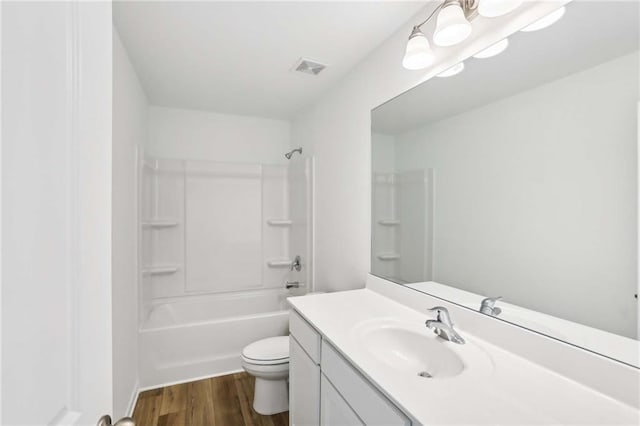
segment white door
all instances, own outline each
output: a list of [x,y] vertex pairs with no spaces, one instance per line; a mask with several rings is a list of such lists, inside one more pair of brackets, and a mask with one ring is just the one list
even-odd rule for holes
[[111,60],[112,25],[110,2],[87,3],[45,2],[1,2],[2,121],[2,227],[2,291],[1,295],[2,345],[1,423],[5,425],[96,424],[100,415],[112,410],[111,335]]

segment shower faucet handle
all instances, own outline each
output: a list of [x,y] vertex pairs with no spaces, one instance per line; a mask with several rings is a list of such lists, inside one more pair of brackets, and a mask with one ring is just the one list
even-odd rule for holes
[[292,272],[295,268],[296,271],[300,271],[302,266],[301,263],[301,257],[298,255],[297,254],[292,262],[290,271],[291,270]]

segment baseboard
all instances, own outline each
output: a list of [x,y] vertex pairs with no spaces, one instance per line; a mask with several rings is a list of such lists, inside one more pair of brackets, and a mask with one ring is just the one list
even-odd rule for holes
[[128,407],[126,416],[132,417],[139,395],[141,391],[139,384],[139,380],[137,379],[133,388]]
[[234,370],[228,371],[214,374],[188,378],[183,380],[173,381],[164,383],[156,384],[139,388],[136,394],[136,400],[138,395],[144,391],[166,387],[181,384],[187,383],[195,381],[207,379],[228,375],[243,372],[243,369],[236,369]]

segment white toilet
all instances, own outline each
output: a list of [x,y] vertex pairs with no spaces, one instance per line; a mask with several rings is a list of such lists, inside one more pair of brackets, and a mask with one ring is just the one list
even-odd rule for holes
[[289,336],[280,336],[263,339],[250,344],[243,349],[241,357],[242,361],[242,366],[247,372],[255,377],[255,385],[253,409],[260,414],[271,415],[289,410],[288,395],[289,357]]

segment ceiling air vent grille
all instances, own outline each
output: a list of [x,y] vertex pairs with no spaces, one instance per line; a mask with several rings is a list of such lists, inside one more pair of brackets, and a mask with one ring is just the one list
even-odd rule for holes
[[300,58],[292,69],[295,71],[313,75],[317,75],[326,68],[327,65],[305,58]]

